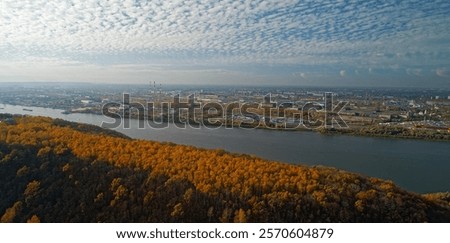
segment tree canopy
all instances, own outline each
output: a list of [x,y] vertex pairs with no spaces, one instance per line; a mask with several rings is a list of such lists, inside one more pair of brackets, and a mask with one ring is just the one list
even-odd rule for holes
[[268,161],[253,156],[233,154],[220,150],[208,150],[187,146],[131,139],[118,133],[93,126],[73,123],[41,117],[26,117],[14,117],[16,124],[0,123],[0,210],[1,222],[450,222],[450,204],[437,197],[420,195],[408,192],[398,187],[392,182],[351,173],[332,168],[285,164]]

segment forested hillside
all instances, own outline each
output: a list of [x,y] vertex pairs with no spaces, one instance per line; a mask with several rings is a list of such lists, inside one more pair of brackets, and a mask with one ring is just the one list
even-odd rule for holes
[[0,126],[0,214],[2,222],[198,222],[450,222],[450,205],[443,197],[419,195],[402,190],[391,182],[350,173],[331,168],[299,166],[267,161],[251,156],[231,154],[220,150],[204,150],[193,147],[130,139],[118,133],[91,126],[39,117],[14,117],[6,122],[4,114]]

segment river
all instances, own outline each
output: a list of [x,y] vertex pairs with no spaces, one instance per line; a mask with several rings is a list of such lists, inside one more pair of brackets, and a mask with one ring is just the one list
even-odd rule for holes
[[[323,135],[313,132],[285,131],[276,131],[261,129],[229,129],[225,128],[209,129],[204,127],[200,129],[191,128],[181,129],[173,125],[160,130],[150,128],[138,129],[137,120],[132,120],[130,129],[119,128],[114,129],[133,138],[190,145],[205,148],[219,148],[230,152],[252,154],[263,158],[287,163],[329,166],[370,176],[391,180],[400,186],[408,190],[420,193],[450,191],[450,142],[364,137],[341,135]],[[64,119],[70,121],[99,125],[103,122],[112,122],[112,118],[91,114],[61,114],[62,110],[45,108],[16,106],[0,104],[0,113],[23,114],[37,116],[45,116]],[[24,108],[33,110],[29,111],[23,110]]]

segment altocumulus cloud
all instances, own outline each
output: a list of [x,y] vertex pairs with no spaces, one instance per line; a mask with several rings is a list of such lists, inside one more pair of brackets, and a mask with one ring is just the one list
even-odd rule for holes
[[448,77],[450,76],[448,70],[445,68],[440,68],[436,69],[436,74],[441,77]]
[[[411,70],[428,70],[438,81],[449,77],[446,67],[450,67],[450,28],[450,2],[446,0],[416,1],[403,1],[396,3],[389,1],[349,1],[319,0],[315,1],[211,0],[157,1],[124,0],[95,0],[91,1],[71,0],[31,0],[27,1],[1,0],[0,5],[0,72],[0,80],[14,79],[15,72],[4,74],[8,67],[22,65],[26,70],[27,64],[40,63],[39,68],[30,68],[30,72],[44,79],[55,80],[63,78],[64,72],[75,73],[86,68],[87,72],[76,75],[78,80],[86,79],[104,81],[130,80],[139,82],[147,79],[146,75],[156,75],[162,79],[181,81],[204,81],[215,79],[225,82],[230,77],[238,82],[242,76],[249,82],[264,82],[270,80],[290,84],[301,82],[303,76],[318,82],[331,83],[337,72],[351,83],[357,81],[352,79],[366,74],[369,78],[372,72],[354,74],[343,70],[390,70],[395,65],[406,79],[411,77]],[[60,71],[57,76],[45,71],[47,66]],[[388,71],[384,78],[379,75],[374,78],[390,80]],[[122,75],[119,79],[113,80],[118,74]],[[301,73],[300,78],[292,73]],[[114,72],[109,75],[100,72]],[[133,73],[137,68],[142,71]]]

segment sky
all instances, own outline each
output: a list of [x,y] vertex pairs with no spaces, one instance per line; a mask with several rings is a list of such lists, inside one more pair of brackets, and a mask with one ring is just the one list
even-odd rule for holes
[[298,86],[432,87],[450,88],[450,0],[404,0],[400,1],[346,0],[187,0],[176,1],[114,0],[0,0],[0,82],[80,82],[103,83],[142,83],[155,82],[165,84],[192,84]]

